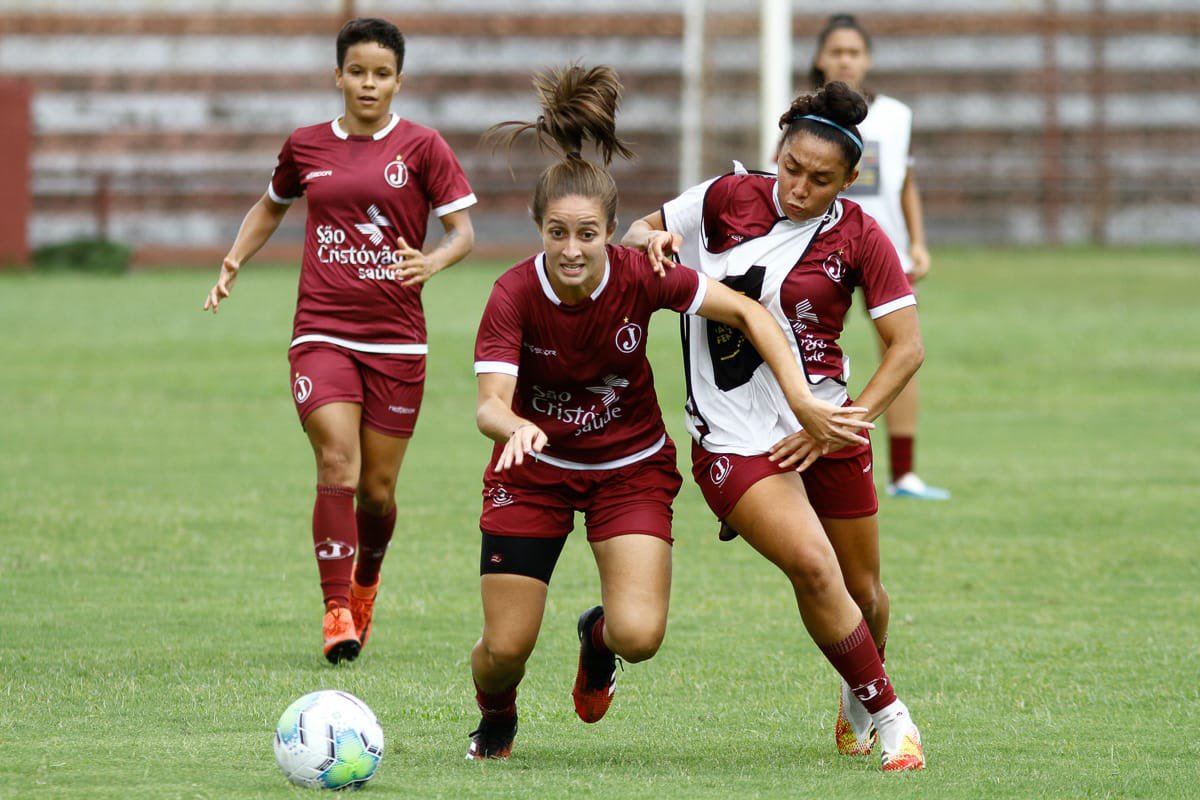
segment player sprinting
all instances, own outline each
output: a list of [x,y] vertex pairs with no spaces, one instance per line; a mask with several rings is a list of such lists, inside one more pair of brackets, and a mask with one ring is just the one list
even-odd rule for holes
[[[818,35],[810,79],[815,89],[831,80],[842,81],[869,100],[869,114],[859,127],[866,151],[859,166],[860,177],[846,193],[875,219],[896,248],[902,266],[913,286],[928,274],[932,262],[925,241],[923,207],[910,153],[912,111],[906,104],[888,95],[867,93],[863,88],[871,66],[871,40],[866,30],[852,14],[838,14],[830,17]],[[950,498],[949,490],[928,484],[915,472],[915,450],[919,408],[918,376],[913,377],[886,411],[890,476],[886,491],[894,497],[942,501]]]
[[[615,691],[616,657],[636,663],[654,656],[665,635],[671,574],[672,502],[681,485],[674,448],[663,425],[645,349],[651,313],[662,308],[717,320],[747,336],[777,374],[785,409],[814,426],[814,447],[804,457],[815,458],[820,448],[867,441],[855,433],[868,425],[858,418],[866,413],[815,400],[777,325],[760,305],[683,266],[660,280],[641,251],[608,244],[617,224],[617,189],[606,168],[614,155],[633,156],[614,129],[621,84],[611,68],[573,66],[534,77],[542,114],[535,123],[503,123],[491,129],[494,136],[509,127],[507,144],[529,130],[559,158],[539,176],[531,209],[545,250],[513,266],[496,281],[480,323],[474,355],[478,384],[477,424],[496,443],[483,476],[482,542],[480,564],[484,629],[470,656],[481,720],[467,752],[468,759],[508,758],[517,729],[517,690],[540,629],[551,577],[578,510],[585,514],[587,537],[599,570],[602,603],[581,613],[577,624],[580,652],[572,693],[577,716],[592,724],[606,715]],[[601,152],[603,167],[580,153],[588,141]]]
[[[381,566],[396,522],[395,484],[420,409],[425,375],[426,329],[420,297],[422,285],[438,272],[460,261],[473,248],[474,236],[468,210],[477,201],[455,156],[438,132],[391,113],[391,102],[401,84],[405,42],[400,30],[385,20],[367,18],[348,21],[337,36],[336,84],[346,101],[342,117],[294,131],[284,144],[266,193],[248,212],[203,308],[217,312],[219,303],[228,297],[241,267],[267,242],[296,198],[307,197],[308,212],[293,335],[288,354],[293,399],[316,458],[317,478],[312,533],[324,602],[323,653],[331,663],[354,660],[371,635]],[[431,210],[446,232],[432,250],[422,251]]]
[[[740,535],[789,577],[808,633],[843,679],[843,697],[861,735],[848,743],[859,752],[871,752],[877,732],[885,771],[922,769],[925,763],[919,732],[893,688],[883,664],[889,601],[878,579],[878,530],[870,444],[859,444],[825,454],[800,475],[791,469],[799,455],[810,455],[809,435],[798,428],[762,367],[760,355],[747,342],[708,321],[691,318],[685,328],[685,359],[688,381],[687,423],[693,438],[693,474],[708,503],[729,534]],[[846,386],[850,368],[838,340],[856,287],[863,287],[869,312],[886,347],[882,362],[854,403],[868,420],[880,415],[920,365],[924,357],[914,298],[892,246],[876,223],[852,202],[837,198],[855,179],[863,145],[855,126],[866,116],[866,102],[843,83],[832,83],[813,96],[800,96],[782,117],[778,175],[739,170],[692,188],[632,225],[623,243],[645,249],[657,269],[668,271],[671,255],[764,304],[787,334],[793,358],[804,368],[815,396],[836,405],[850,404]],[[844,559],[877,564],[871,579],[847,585],[838,563]],[[838,730],[838,748],[846,752],[843,731]]]

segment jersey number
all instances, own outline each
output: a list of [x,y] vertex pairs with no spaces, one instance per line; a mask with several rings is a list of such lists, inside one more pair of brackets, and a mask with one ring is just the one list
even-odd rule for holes
[[[764,361],[742,331],[727,325],[707,320],[706,325],[707,340],[717,386],[721,391],[728,391],[748,382],[755,371]],[[743,275],[726,278],[720,282],[732,289],[756,301],[760,299],[766,267],[753,266]]]

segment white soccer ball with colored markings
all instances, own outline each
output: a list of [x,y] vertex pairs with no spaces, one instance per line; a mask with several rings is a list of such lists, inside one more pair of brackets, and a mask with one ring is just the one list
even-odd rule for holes
[[384,746],[383,732],[370,708],[355,696],[342,691],[322,690],[302,696],[286,709],[277,724],[274,743],[275,758],[285,776],[293,783],[304,787],[337,789],[362,787],[375,773],[383,756]]

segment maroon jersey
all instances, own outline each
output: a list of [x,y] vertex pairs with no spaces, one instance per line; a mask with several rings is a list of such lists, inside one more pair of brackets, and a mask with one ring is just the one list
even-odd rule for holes
[[477,201],[456,157],[437,131],[393,116],[390,124],[372,136],[348,135],[337,121],[296,129],[283,146],[267,192],[274,201],[286,204],[305,194],[309,205],[292,345],[310,341],[324,341],[367,352],[421,354],[426,352],[426,332],[419,287],[397,283],[395,250],[401,237],[411,248],[422,248],[430,213],[439,217],[471,206]]
[[575,305],[562,304],[550,284],[541,253],[516,265],[496,280],[480,324],[475,347],[475,373],[505,373],[518,377],[512,408],[516,414],[537,424],[548,436],[548,447],[538,458],[567,469],[615,468],[644,458],[659,450],[667,438],[645,349],[649,318],[654,311],[663,307],[692,315],[703,302],[706,284],[697,272],[681,267],[669,271],[665,279],[655,275],[643,251],[608,245],[605,275],[590,297]]
[[839,379],[849,372],[839,340],[855,289],[861,285],[870,318],[876,319],[915,303],[910,282],[901,269],[895,248],[874,219],[864,213],[858,203],[842,198],[840,220],[820,232],[803,258],[787,274],[780,287],[779,302],[809,375]]

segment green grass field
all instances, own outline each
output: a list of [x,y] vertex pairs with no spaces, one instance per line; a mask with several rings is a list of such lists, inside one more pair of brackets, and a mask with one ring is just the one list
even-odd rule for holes
[[[289,398],[285,355],[296,284],[292,269],[249,267],[217,319],[199,312],[214,270],[138,273],[118,278],[0,274],[0,798],[167,798],[296,797],[273,764],[273,723],[292,699],[314,689],[337,686],[359,695],[378,713],[388,751],[367,796],[407,798],[1183,797],[1200,795],[1199,589],[1200,425],[1200,274],[1195,251],[943,251],[921,296],[927,348],[919,466],[926,478],[955,491],[945,505],[881,499],[885,578],[894,603],[888,667],[923,731],[930,767],[924,774],[881,775],[876,758],[849,761],[833,751],[836,677],[805,635],[784,578],[741,543],[719,544],[710,514],[690,481],[677,501],[674,606],[667,640],[655,660],[625,668],[614,708],[598,726],[576,721],[569,696],[576,658],[575,618],[598,598],[596,573],[582,539],[569,543],[554,580],[542,640],[521,690],[522,727],[512,761],[479,765],[462,760],[475,713],[467,657],[481,625],[477,578],[479,479],[489,446],[473,427],[472,341],[495,265],[460,265],[427,288],[431,349],[425,405],[397,492],[402,518],[388,559],[372,644],[354,665],[332,669],[319,654],[320,599],[309,536],[314,468]],[[651,347],[668,424],[682,443],[680,366],[672,317],[657,321]],[[867,326],[856,308],[850,338],[860,383],[875,358]]]

